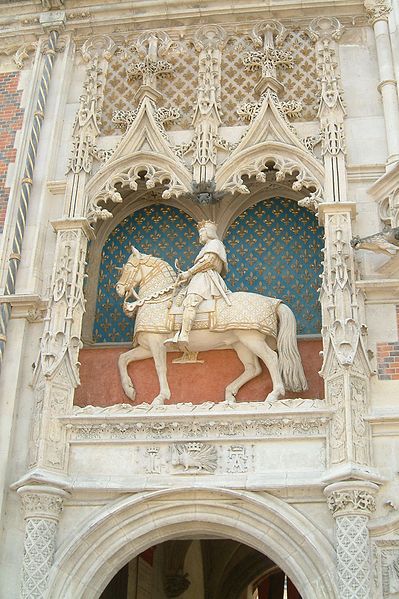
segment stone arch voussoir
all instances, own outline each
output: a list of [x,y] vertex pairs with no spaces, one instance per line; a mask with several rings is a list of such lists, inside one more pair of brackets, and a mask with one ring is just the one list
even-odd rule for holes
[[295,584],[304,599],[337,599],[334,581],[334,553],[331,543],[310,521],[291,506],[270,495],[259,495],[244,491],[187,488],[138,494],[121,500],[100,510],[97,514],[79,526],[79,530],[70,536],[57,551],[49,582],[49,596],[53,599],[97,599],[109,581],[124,564],[152,545],[172,539],[185,538],[230,538],[254,548],[266,555],[282,568]]

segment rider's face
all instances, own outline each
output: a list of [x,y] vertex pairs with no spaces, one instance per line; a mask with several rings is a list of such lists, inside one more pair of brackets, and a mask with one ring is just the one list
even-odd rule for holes
[[207,242],[208,240],[207,232],[205,228],[204,228],[199,231],[199,242],[203,244]]

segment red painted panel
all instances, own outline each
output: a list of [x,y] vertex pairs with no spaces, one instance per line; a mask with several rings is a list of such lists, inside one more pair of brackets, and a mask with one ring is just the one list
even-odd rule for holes
[[[219,350],[200,353],[198,358],[204,360],[204,364],[172,364],[172,360],[180,355],[173,353],[168,354],[168,378],[172,394],[171,403],[191,402],[197,404],[207,401],[218,402],[223,401],[225,387],[242,372],[242,365],[233,350]],[[115,348],[83,348],[80,353],[81,370],[80,368],[81,384],[75,394],[75,404],[81,406],[89,405],[104,406],[129,402],[121,387],[117,365],[118,355],[130,348],[119,346]],[[307,392],[297,393],[287,393],[286,397],[323,398],[323,383],[318,373],[322,363],[319,354],[321,347],[321,340],[301,340],[299,346],[309,386]],[[153,359],[148,359],[129,365],[129,373],[133,380],[137,390],[136,403],[151,402],[159,390]],[[238,401],[263,401],[271,389],[271,382],[267,370],[263,369],[263,373],[245,385],[240,391],[237,398]]]

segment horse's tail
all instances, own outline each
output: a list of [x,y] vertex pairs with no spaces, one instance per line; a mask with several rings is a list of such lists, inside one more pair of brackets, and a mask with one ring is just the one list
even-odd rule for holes
[[277,307],[277,312],[279,319],[279,324],[277,342],[277,347],[279,358],[280,371],[284,384],[287,389],[295,392],[305,390],[308,388],[297,344],[296,331],[296,320],[294,315],[290,308],[281,302]]

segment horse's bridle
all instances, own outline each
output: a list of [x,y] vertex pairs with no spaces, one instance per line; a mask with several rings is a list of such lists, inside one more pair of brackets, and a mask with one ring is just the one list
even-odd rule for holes
[[[146,264],[154,258],[151,255],[145,256],[145,260],[143,260],[143,256],[139,258],[133,255],[128,260],[125,266],[129,265],[131,266],[131,270],[128,274],[126,282],[124,285],[126,290],[125,295],[125,302],[132,294],[136,299],[140,299],[136,291],[135,293],[134,287],[135,282],[141,281],[141,286],[143,286],[155,276],[160,272],[162,272],[161,266],[156,267],[151,270],[146,277],[143,276],[142,269],[143,266],[148,265]],[[141,273],[141,277],[136,278],[137,273]]]

